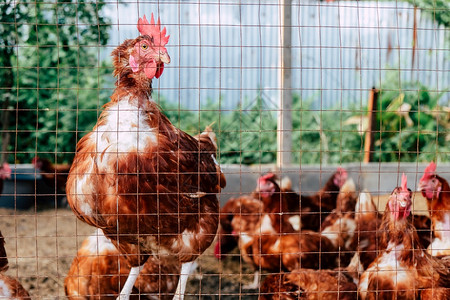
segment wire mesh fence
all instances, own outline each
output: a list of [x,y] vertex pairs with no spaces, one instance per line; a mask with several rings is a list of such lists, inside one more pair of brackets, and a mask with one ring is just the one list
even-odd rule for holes
[[219,299],[407,299],[450,298],[450,215],[449,198],[450,162],[450,59],[450,7],[446,1],[236,1],[151,1],[22,1],[8,0],[0,3],[0,69],[1,111],[0,226],[7,254],[0,245],[0,298],[39,299],[111,299],[128,294],[145,299]]

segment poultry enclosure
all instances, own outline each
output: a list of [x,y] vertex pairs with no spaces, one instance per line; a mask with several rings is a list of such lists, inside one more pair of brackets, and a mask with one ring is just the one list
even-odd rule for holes
[[[372,286],[364,273],[375,259],[402,274],[418,273],[411,288],[416,298],[426,298],[430,290],[438,300],[450,298],[450,275],[441,269],[449,266],[450,214],[448,183],[450,179],[450,114],[449,5],[438,0],[430,7],[427,1],[320,1],[296,0],[156,1],[68,1],[62,2],[40,1],[35,2],[7,1],[0,4],[0,86],[2,90],[0,170],[0,231],[4,238],[9,268],[0,266],[0,277],[18,281],[33,299],[71,299],[78,295],[85,299],[115,299],[138,264],[143,269],[130,291],[142,298],[182,299],[176,284],[189,274],[184,295],[185,299],[365,299]],[[423,279],[420,264],[418,272],[393,254],[406,248],[426,257],[435,279]],[[412,243],[395,244],[385,225],[394,219],[403,225]],[[405,289],[398,284],[388,288],[379,286],[378,299],[385,299],[390,291],[400,298]],[[147,47],[158,49],[149,62],[142,60]],[[194,231],[192,223],[204,224],[209,216],[211,224]],[[383,274],[392,274],[381,267],[375,272],[381,281]],[[0,285],[0,298],[13,296]],[[181,265],[193,260],[193,267],[186,272]],[[141,208],[148,202],[155,203],[154,210]],[[218,206],[204,204],[216,196]],[[151,105],[132,104],[133,97]],[[128,232],[118,230],[130,224]],[[431,181],[439,187],[431,191]],[[125,208],[125,198],[133,205]],[[372,224],[369,230],[360,224]]]

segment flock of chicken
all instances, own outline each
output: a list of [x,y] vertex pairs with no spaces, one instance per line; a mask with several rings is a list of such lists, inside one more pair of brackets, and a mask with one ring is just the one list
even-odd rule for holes
[[[83,242],[65,280],[66,295],[71,299],[95,299],[166,298],[183,299],[187,280],[197,258],[217,239],[216,256],[222,259],[234,246],[239,246],[242,258],[255,267],[255,281],[251,287],[259,287],[259,269],[275,273],[267,276],[260,287],[260,299],[395,299],[432,298],[450,300],[450,260],[446,259],[450,250],[450,204],[448,183],[436,174],[434,162],[426,169],[419,185],[427,199],[431,218],[411,215],[411,192],[407,187],[407,178],[403,176],[400,186],[392,192],[383,215],[379,214],[368,193],[356,194],[356,190],[345,169],[339,168],[322,189],[314,196],[297,195],[288,185],[280,185],[273,174],[260,176],[255,192],[251,195],[231,200],[220,210],[217,195],[226,184],[225,176],[216,160],[217,143],[215,133],[208,127],[199,135],[192,137],[174,126],[151,98],[153,77],[159,78],[170,59],[165,46],[170,38],[152,16],[150,22],[140,17],[137,28],[141,34],[137,39],[125,41],[112,52],[116,88],[93,129],[78,142],[76,153],[67,178],[54,176],[50,180],[65,191],[68,203],[77,217],[98,230]],[[28,295],[15,280],[1,275],[0,292],[10,298],[27,299]],[[44,160],[35,159],[35,166],[45,168]],[[0,252],[0,262],[7,259],[4,250]],[[3,271],[8,261],[0,266]],[[14,283],[9,290],[7,283]]]
[[[402,175],[401,186],[394,189],[388,200],[384,214],[379,213],[369,193],[363,192],[357,195],[355,185],[344,169],[339,168],[319,192],[311,196],[297,195],[288,185],[280,184],[272,173],[259,178],[256,189],[251,195],[229,200],[221,210],[220,227],[215,251],[216,257],[221,259],[237,245],[243,260],[255,267],[255,282],[243,288],[259,288],[260,299],[450,299],[450,189],[446,180],[436,174],[436,163],[429,163],[418,186],[427,200],[431,220],[428,216],[411,214],[412,192],[408,189],[406,176]],[[266,270],[269,274],[259,286],[259,270]]]
[[[412,194],[408,188],[406,176],[402,176],[401,185],[394,190],[388,200],[384,214],[379,213],[369,193],[365,191],[357,195],[355,185],[344,168],[339,168],[316,194],[308,196],[298,194],[292,190],[289,181],[280,182],[274,174],[269,173],[260,177],[252,194],[230,199],[220,210],[220,225],[217,235],[214,253],[218,259],[227,259],[227,254],[237,247],[243,260],[255,268],[255,281],[243,289],[259,289],[260,299],[450,299],[450,188],[448,182],[436,174],[436,163],[430,163],[419,182],[419,189],[427,200],[430,217],[411,214]],[[123,287],[131,268],[126,259],[100,228],[83,242],[70,268],[65,281],[65,291],[69,299],[114,299]],[[171,299],[175,293],[181,269],[179,261],[170,256],[149,256],[133,286],[130,297]],[[29,295],[16,280],[3,274],[8,267],[3,238],[0,233],[0,283],[0,295],[28,299]],[[63,178],[65,172],[41,159],[34,159],[35,167],[46,169],[49,182],[55,182],[55,173]],[[260,269],[268,273],[260,286]]]

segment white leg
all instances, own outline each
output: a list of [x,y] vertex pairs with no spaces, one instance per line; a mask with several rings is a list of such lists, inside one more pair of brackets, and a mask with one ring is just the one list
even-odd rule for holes
[[183,300],[187,282],[188,277],[191,271],[191,267],[193,266],[195,261],[184,263],[183,262],[181,269],[180,275],[176,291],[173,299],[176,300]]
[[194,260],[191,265],[189,269],[189,275],[193,274],[196,270],[198,267],[198,262],[195,260]]
[[125,283],[119,295],[116,299],[117,300],[128,300],[132,291],[132,290],[141,270],[143,269],[143,265],[136,267],[132,267]]
[[259,287],[259,272],[257,269],[254,274],[254,279],[252,283],[247,285],[245,285],[241,288],[246,289],[258,289]]
[[190,275],[194,275],[192,276],[197,280],[201,281],[203,277],[202,274],[197,272],[198,264],[196,260],[195,260],[192,265],[190,269]]

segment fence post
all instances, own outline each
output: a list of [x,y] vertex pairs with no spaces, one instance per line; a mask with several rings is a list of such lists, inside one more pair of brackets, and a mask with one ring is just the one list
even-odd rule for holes
[[369,93],[368,106],[368,124],[365,136],[364,149],[364,158],[362,162],[367,163],[371,162],[373,157],[374,141],[374,133],[377,127],[376,121],[377,105],[379,92],[374,86]]
[[281,69],[280,92],[277,129],[277,166],[280,167],[291,163],[292,139],[292,98],[291,55],[291,32],[292,28],[291,9],[291,0],[281,0],[281,48],[280,52],[281,58]]

